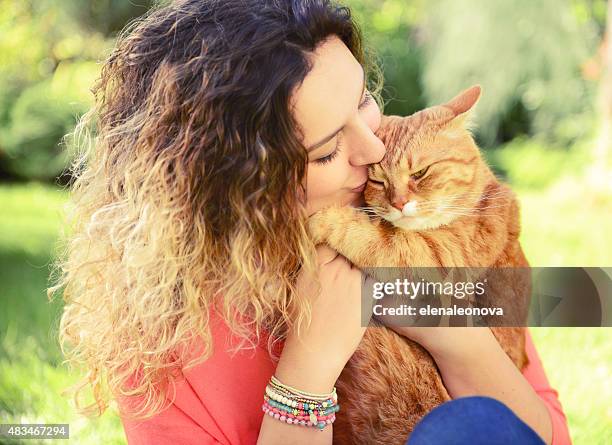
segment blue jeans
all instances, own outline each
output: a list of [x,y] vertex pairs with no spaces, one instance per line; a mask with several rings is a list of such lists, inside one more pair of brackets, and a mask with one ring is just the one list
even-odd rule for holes
[[405,445],[508,445],[512,444],[529,445],[546,445],[537,433],[517,416],[511,409],[501,402],[493,398],[480,396],[471,396],[453,399],[438,406],[427,414],[418,422]]

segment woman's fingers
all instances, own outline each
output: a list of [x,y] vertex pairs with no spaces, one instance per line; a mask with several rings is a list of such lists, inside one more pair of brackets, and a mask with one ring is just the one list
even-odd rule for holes
[[361,290],[361,297],[362,322],[367,325],[369,322],[373,314],[373,308],[375,304],[377,304],[378,300],[374,298],[374,284],[377,280],[363,272],[362,271]]
[[317,255],[318,261],[319,266],[323,266],[331,262],[340,256],[338,252],[333,249],[326,244],[323,243],[316,246]]

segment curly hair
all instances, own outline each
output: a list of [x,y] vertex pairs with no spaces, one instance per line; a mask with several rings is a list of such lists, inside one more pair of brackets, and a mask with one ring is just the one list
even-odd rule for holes
[[[360,31],[348,8],[325,0],[186,0],[158,5],[122,30],[92,89],[96,102],[68,136],[78,151],[69,170],[73,178],[66,217],[67,231],[62,237],[48,293],[50,300],[61,289],[65,304],[59,327],[59,341],[67,363],[82,368],[83,378],[66,392],[72,393],[78,412],[87,415],[101,415],[115,395],[138,397],[138,408],[126,415],[141,419],[154,415],[170,401],[175,378],[181,371],[207,359],[211,355],[210,309],[217,309],[234,334],[242,339],[238,347],[255,348],[263,331],[268,332],[268,352],[274,357],[274,343],[284,338],[289,327],[310,323],[310,300],[296,293],[295,280],[300,269],[316,278],[316,250],[307,235],[303,180],[308,162],[302,131],[291,112],[291,95],[312,68],[311,52],[330,35],[338,36],[367,71],[371,93],[381,105],[382,75],[371,51],[363,45]],[[192,357],[177,350],[199,337],[204,353]],[[79,394],[91,388],[94,402],[82,405]]]

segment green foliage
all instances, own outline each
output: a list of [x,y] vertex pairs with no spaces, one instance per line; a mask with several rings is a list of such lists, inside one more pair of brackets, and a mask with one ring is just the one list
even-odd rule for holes
[[[595,84],[581,78],[580,64],[594,54],[605,23],[606,0],[560,0],[493,2],[486,0],[352,0],[348,5],[359,23],[367,45],[379,57],[385,80],[385,114],[407,115],[429,104],[445,101],[470,84],[479,83],[485,88],[476,112],[479,138],[487,146],[508,141],[520,134],[538,135],[557,146],[565,146],[591,133],[594,125],[593,98]],[[109,52],[116,32],[133,18],[144,13],[155,1],[126,2],[121,0],[24,0],[20,1],[0,0],[0,108],[0,169],[20,176],[41,178],[52,177],[71,154],[59,155],[58,143],[64,131],[68,132],[90,98],[90,69],[74,69],[84,77],[60,94],[42,91],[55,83],[56,71],[63,67],[99,61]],[[32,128],[32,135],[26,135],[28,128]]]
[[511,113],[514,107],[523,106],[529,117],[528,127],[522,130],[531,134],[542,134],[563,144],[584,135],[585,127],[574,128],[572,135],[563,128],[568,121],[590,111],[593,98],[593,86],[581,78],[580,64],[595,51],[597,35],[585,24],[579,24],[567,0],[518,0],[510,2],[492,2],[488,0],[437,0],[429,4],[424,29],[425,64],[422,81],[429,103],[438,103],[447,100],[472,84],[482,84],[483,95],[477,109],[479,133],[486,145],[496,142],[497,132],[504,117]]
[[575,16],[579,23],[593,28],[598,35],[603,35],[606,27],[607,4],[608,0],[570,0],[573,15]]
[[612,329],[608,328],[530,328],[530,332],[543,364],[552,387],[556,389],[568,421],[572,442],[576,445],[604,445],[609,443],[612,420],[608,400],[612,399],[612,391],[609,383],[612,377],[612,367],[609,359],[612,355],[612,344],[610,340]]
[[384,72],[385,86],[383,93],[385,103],[384,114],[408,115],[425,106],[425,99],[421,92],[420,81],[422,65],[422,50],[418,43],[417,31],[419,22],[422,18],[425,2],[421,0],[407,2],[400,0],[363,0],[350,3],[351,10],[355,16],[364,36],[365,43],[375,53]]
[[564,174],[573,175],[583,175],[591,160],[590,153],[582,144],[566,148],[553,147],[545,144],[542,140],[533,138],[519,137],[498,148],[484,152],[488,161],[495,170],[501,173],[505,180],[509,181],[514,187],[531,191],[541,190],[559,180]]
[[61,148],[60,143],[63,136],[71,131],[77,119],[91,104],[92,97],[90,89],[99,73],[99,60],[104,59],[113,44],[113,34],[132,18],[145,12],[151,2],[147,0],[137,3],[118,0],[94,0],[86,2],[78,0],[0,0],[0,110],[0,169],[20,178],[53,179],[67,166],[72,153]]
[[[75,384],[73,377],[63,366],[55,365],[44,360],[45,352],[42,345],[35,342],[32,337],[25,337],[13,344],[7,343],[14,338],[8,336],[2,339],[5,347],[9,351],[8,355],[0,354],[0,417],[6,423],[68,423],[71,443],[98,445],[98,444],[125,445],[125,435],[119,418],[113,409],[107,410],[100,418],[88,419],[77,415],[68,399],[60,395],[66,388]],[[43,445],[50,442],[46,440],[28,440],[20,443]],[[4,443],[19,443],[9,441]]]
[[28,178],[51,179],[60,174],[70,160],[71,151],[66,149],[60,143],[63,136],[72,130],[78,117],[91,105],[89,97],[82,95],[87,89],[87,83],[92,82],[97,74],[98,68],[94,62],[62,62],[56,69],[53,76],[25,89],[19,96],[13,106],[4,128],[0,129],[0,135],[7,158],[5,162],[7,168],[16,175]]
[[64,5],[74,19],[78,21],[87,28],[96,30],[106,35],[111,35],[118,32],[134,17],[144,14],[156,1],[150,0],[126,1],[127,0],[89,0],[85,2],[80,0],[63,0]]
[[[0,303],[0,418],[5,423],[70,423],[71,443],[86,444],[125,444],[125,436],[119,419],[114,409],[107,411],[101,418],[89,419],[77,415],[69,398],[62,395],[62,391],[76,383],[76,376],[64,365],[57,339],[57,334],[62,305],[61,297],[49,303],[44,290],[48,283],[49,266],[61,226],[61,210],[66,201],[67,193],[51,187],[35,183],[20,185],[0,185],[0,200],[3,210],[0,214],[0,279],[2,283]],[[27,444],[44,444],[50,441],[26,440]]]

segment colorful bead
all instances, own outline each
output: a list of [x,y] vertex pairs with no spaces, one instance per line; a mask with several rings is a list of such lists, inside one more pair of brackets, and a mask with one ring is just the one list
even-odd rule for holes
[[300,391],[282,384],[273,377],[265,388],[264,401],[262,405],[262,410],[267,414],[276,419],[292,424],[316,427],[321,430],[327,425],[332,424],[335,420],[335,414],[339,409],[337,402],[336,388],[334,387],[332,393],[324,397],[318,394],[311,394]]

